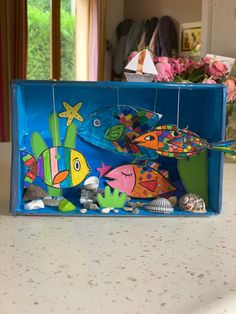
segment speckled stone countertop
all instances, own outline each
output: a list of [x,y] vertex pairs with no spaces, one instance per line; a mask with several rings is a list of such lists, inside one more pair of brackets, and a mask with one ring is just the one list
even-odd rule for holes
[[10,148],[9,144],[0,144],[0,310],[0,314],[46,314],[50,313],[63,314],[111,314],[221,314],[236,314],[236,308],[236,182],[236,165],[226,163],[225,168],[223,207],[224,211],[221,216],[205,218],[97,218],[24,217],[20,216],[14,217],[8,214],[9,190]]

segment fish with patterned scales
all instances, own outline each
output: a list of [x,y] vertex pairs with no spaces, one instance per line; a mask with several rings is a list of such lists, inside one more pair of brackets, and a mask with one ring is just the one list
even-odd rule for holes
[[227,152],[236,155],[236,151],[231,148],[231,145],[235,142],[232,140],[222,141],[214,143],[209,143],[204,139],[203,139],[195,133],[187,129],[180,129],[175,125],[164,125],[156,127],[154,130],[145,133],[139,136],[134,139],[134,143],[139,146],[144,147],[153,151],[156,151],[157,154],[168,157],[173,157],[179,159],[193,156],[199,153],[200,151],[208,149],[221,151],[222,152]]
[[118,105],[116,106],[111,106],[95,112],[88,116],[83,123],[80,124],[78,128],[78,134],[83,140],[100,148],[108,150],[115,153],[123,154],[142,159],[156,159],[156,155],[145,148],[139,146],[133,142],[133,139],[143,133],[155,127],[158,121],[161,119],[162,115],[154,112],[143,109],[132,107],[128,105]]
[[24,187],[28,187],[36,178],[38,175],[46,185],[56,188],[68,188],[73,187],[79,185],[90,172],[90,169],[84,156],[78,151],[74,149],[67,147],[52,147],[43,151],[37,160],[29,153],[25,150],[21,150],[21,154],[23,161],[25,165],[28,169],[25,179]]
[[141,164],[128,164],[120,166],[112,170],[105,175],[105,178],[110,179],[107,182],[108,185],[113,188],[118,188],[120,192],[125,192],[128,196],[136,198],[156,198],[156,197],[176,190],[175,186],[168,179],[169,175],[168,171],[164,170],[156,170],[160,166],[156,163],[145,166]]

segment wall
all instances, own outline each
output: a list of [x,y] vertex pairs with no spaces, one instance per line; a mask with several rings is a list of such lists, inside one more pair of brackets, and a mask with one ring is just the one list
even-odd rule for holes
[[178,23],[192,22],[201,21],[201,0],[144,0],[146,1],[140,0],[125,0],[124,7],[124,16],[127,18],[139,19],[138,20],[149,18],[153,16],[157,16],[168,15],[174,18]]
[[[116,48],[116,27],[120,21],[122,21],[124,17],[124,0],[107,0],[107,7],[106,28],[106,39],[110,41],[112,45],[114,51]],[[106,51],[105,66],[105,80],[110,80],[111,78],[111,52]]]
[[212,25],[212,34],[211,49],[212,53],[232,57],[236,57],[236,0],[213,0]]
[[203,0],[202,12],[203,32],[203,39],[202,54],[211,53],[224,56],[232,57],[236,57],[236,0]]
[[106,38],[112,41],[112,44],[115,45],[116,43],[116,34],[115,30],[118,23],[122,21],[124,17],[124,0],[107,0],[107,9],[106,28]]

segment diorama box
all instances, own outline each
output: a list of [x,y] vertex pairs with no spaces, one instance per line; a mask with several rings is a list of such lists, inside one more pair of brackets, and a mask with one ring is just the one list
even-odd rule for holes
[[[220,213],[222,204],[222,182],[224,153],[209,149],[201,150],[193,156],[160,153],[136,140],[140,136],[148,140],[154,140],[152,134],[162,134],[163,130],[168,131],[173,136],[178,135],[179,130],[190,130],[192,140],[196,134],[207,143],[216,143],[225,139],[226,91],[224,85],[161,83],[90,82],[21,81],[12,81],[12,155],[10,208],[13,214],[30,215],[110,216],[205,216]],[[178,199],[186,193],[194,193],[203,199],[207,209],[198,213],[184,210],[179,207]],[[151,202],[159,197],[171,200],[174,210],[155,210],[155,205],[148,206]],[[163,146],[167,144],[168,138],[163,138]],[[177,125],[177,130],[171,130],[171,125]],[[27,206],[35,202],[37,207]]]

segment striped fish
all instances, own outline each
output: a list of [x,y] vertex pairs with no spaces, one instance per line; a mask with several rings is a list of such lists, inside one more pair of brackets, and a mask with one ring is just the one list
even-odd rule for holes
[[21,154],[24,164],[28,168],[28,172],[26,173],[24,186],[26,187],[30,185],[36,178],[38,175],[46,185],[56,188],[68,188],[73,187],[80,184],[89,173],[90,169],[88,165],[86,160],[82,154],[76,150],[68,147],[53,147],[43,151],[37,160],[29,153],[27,151],[21,150]]

